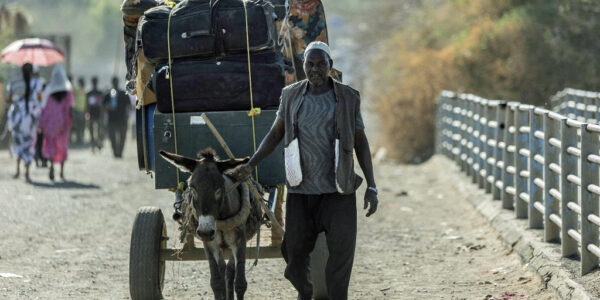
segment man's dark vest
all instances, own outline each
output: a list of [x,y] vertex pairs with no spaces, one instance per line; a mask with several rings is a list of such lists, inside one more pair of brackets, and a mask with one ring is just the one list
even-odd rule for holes
[[[336,139],[339,139],[339,148],[331,151],[338,151],[335,170],[336,180],[335,180],[338,191],[343,194],[350,194],[356,191],[362,182],[362,178],[354,172],[354,160],[353,155],[356,120],[356,115],[360,108],[360,97],[359,92],[350,87],[330,78],[333,82],[333,86],[336,102]],[[297,113],[301,105],[308,87],[308,80],[303,80],[283,88],[281,99],[281,103],[285,117],[285,131],[284,142],[286,147],[296,136],[294,129],[294,125],[297,120]]]

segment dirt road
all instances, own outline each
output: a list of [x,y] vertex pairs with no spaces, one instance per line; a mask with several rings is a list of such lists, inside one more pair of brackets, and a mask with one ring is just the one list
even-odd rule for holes
[[[5,150],[0,155],[0,273],[12,273],[23,277],[2,277],[8,274],[0,274],[0,299],[128,299],[128,261],[130,230],[138,207],[148,205],[159,206],[169,216],[172,198],[169,192],[153,190],[153,179],[137,170],[133,144],[129,143],[123,160],[114,160],[107,151],[93,156],[87,149],[73,150],[66,170],[67,182],[53,184],[47,179],[47,169],[32,169],[33,184],[26,184],[23,179],[12,180],[13,164]],[[443,170],[438,158],[419,166],[380,164],[376,169],[381,198],[380,210],[373,217],[365,218],[362,209],[359,215],[358,245],[351,285],[351,299],[554,299],[553,295],[499,240],[486,223],[456,191],[456,184],[469,184],[461,175]],[[169,299],[211,299],[207,262],[187,262],[183,263],[168,263],[164,295]],[[284,265],[282,259],[262,260],[247,276],[249,280],[248,299],[296,299],[292,287],[282,276]],[[169,236],[175,236],[174,224],[169,220]],[[358,194],[360,207],[364,185]]]

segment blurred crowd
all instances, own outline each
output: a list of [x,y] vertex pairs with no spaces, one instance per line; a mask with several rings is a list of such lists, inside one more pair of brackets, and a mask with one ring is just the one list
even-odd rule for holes
[[99,88],[100,84],[97,76],[89,78],[89,89],[85,77],[77,77],[77,84],[72,84],[72,79],[61,64],[55,66],[49,79],[40,76],[39,68],[26,62],[21,68],[20,76],[10,81],[6,87],[8,109],[6,113],[7,124],[6,130],[10,137],[10,152],[16,160],[16,171],[13,178],[19,178],[21,174],[21,164],[25,169],[25,180],[30,181],[29,169],[32,163],[41,168],[49,168],[48,176],[50,180],[55,181],[55,165],[60,166],[59,175],[61,180],[65,180],[64,168],[70,146],[89,147],[93,153],[99,153],[104,147],[106,137],[108,137],[114,157],[118,158],[122,157],[129,124],[130,116],[134,111],[135,99],[129,96],[121,89],[117,77],[112,77],[111,88],[103,90]]

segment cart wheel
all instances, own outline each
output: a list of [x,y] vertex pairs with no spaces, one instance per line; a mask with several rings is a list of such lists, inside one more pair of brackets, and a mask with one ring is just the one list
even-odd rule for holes
[[325,233],[320,233],[316,241],[315,246],[311,255],[310,263],[311,269],[311,274],[313,286],[313,298],[319,300],[328,299],[327,287],[326,285],[325,268],[326,264],[329,254],[327,246]]
[[132,299],[162,299],[162,290],[164,282],[165,266],[165,261],[161,259],[160,255],[161,249],[166,248],[167,238],[166,228],[162,211],[156,207],[141,207],[138,211],[134,223],[131,237],[129,275],[130,293]]

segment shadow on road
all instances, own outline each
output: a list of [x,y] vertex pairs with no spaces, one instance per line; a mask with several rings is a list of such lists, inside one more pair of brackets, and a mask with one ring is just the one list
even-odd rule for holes
[[31,184],[36,187],[49,188],[53,188],[74,189],[98,189],[101,187],[95,184],[83,183],[78,183],[80,182],[65,180],[67,181],[58,181],[53,183],[43,182],[33,182],[32,180]]

